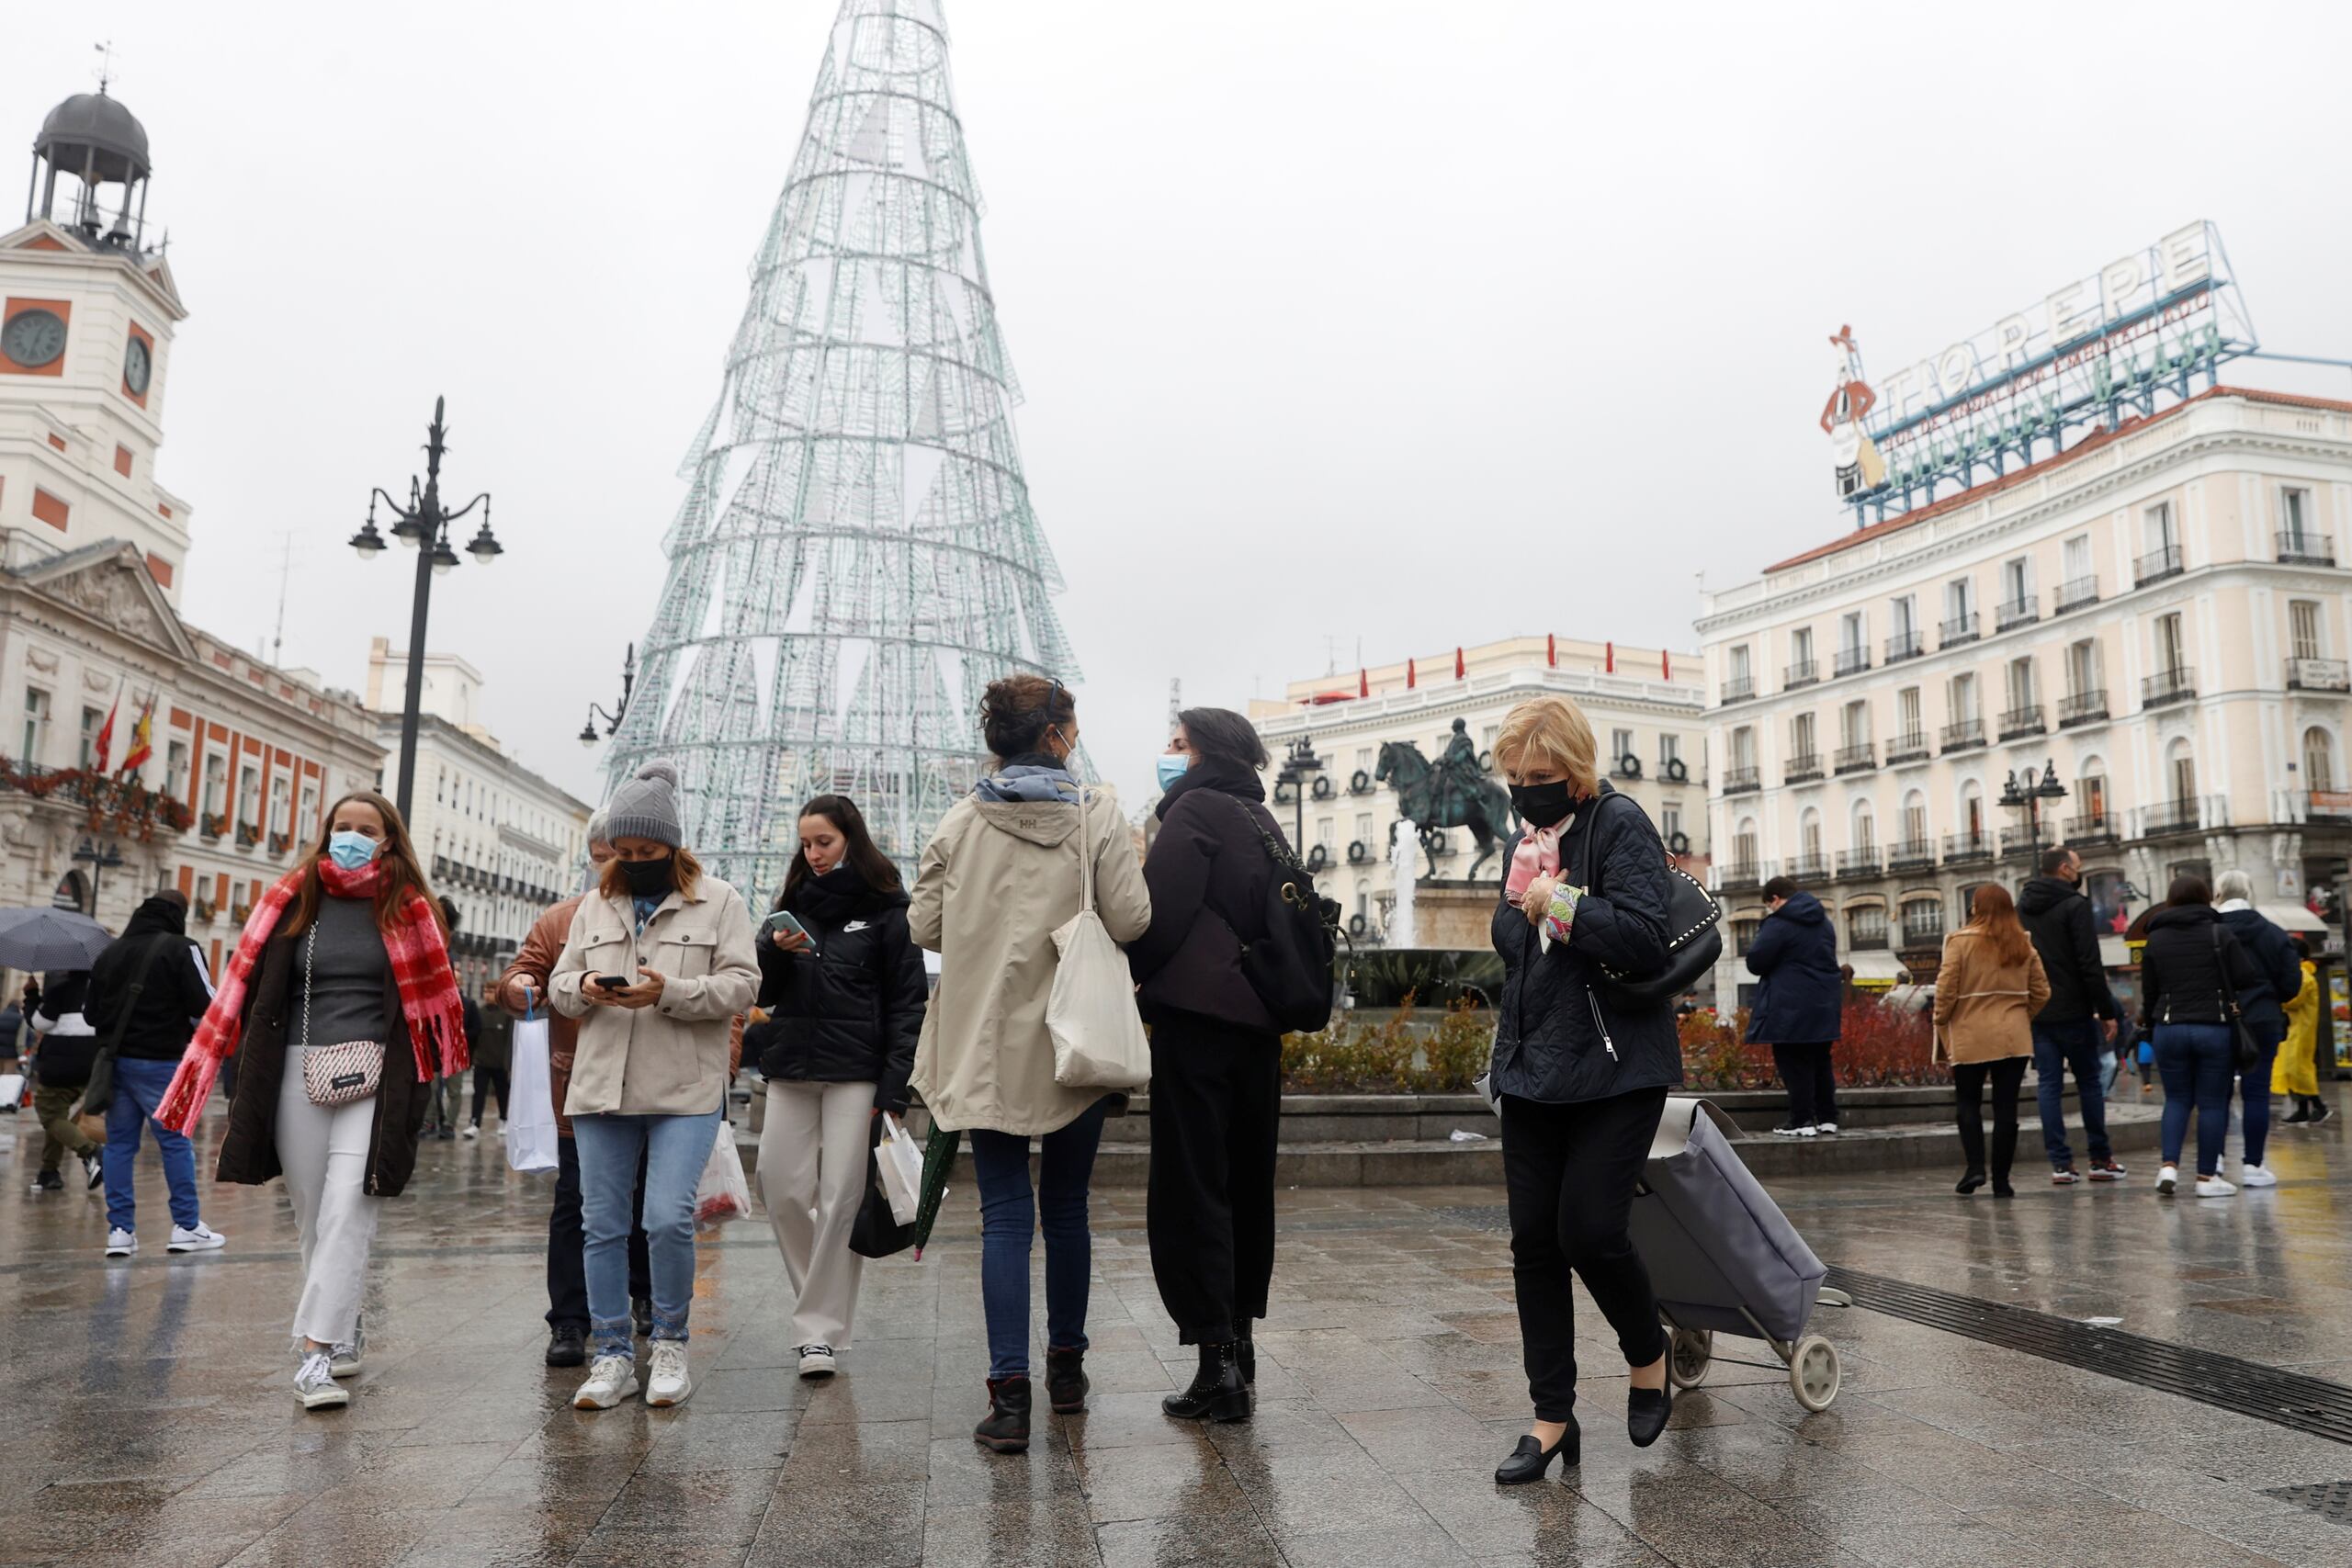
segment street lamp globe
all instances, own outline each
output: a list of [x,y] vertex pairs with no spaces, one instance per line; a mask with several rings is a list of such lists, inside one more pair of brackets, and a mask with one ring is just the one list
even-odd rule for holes
[[363,559],[371,559],[386,547],[386,542],[377,526],[374,502],[371,498],[368,515],[363,526],[348,542]]
[[468,547],[468,553],[476,563],[486,566],[494,562],[498,556],[503,553],[503,548],[492,533],[486,509],[484,519],[477,534]]
[[435,576],[444,575],[459,564],[458,558],[445,538],[435,543],[432,558],[432,569]]

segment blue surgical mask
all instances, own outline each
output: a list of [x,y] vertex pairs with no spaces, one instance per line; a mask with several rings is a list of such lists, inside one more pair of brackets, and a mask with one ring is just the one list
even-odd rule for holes
[[337,866],[346,871],[356,871],[366,866],[376,858],[380,847],[379,840],[357,831],[340,830],[332,834],[328,842],[328,855]]
[[1193,759],[1189,753],[1162,754],[1157,761],[1158,784],[1163,793],[1173,786],[1190,768]]

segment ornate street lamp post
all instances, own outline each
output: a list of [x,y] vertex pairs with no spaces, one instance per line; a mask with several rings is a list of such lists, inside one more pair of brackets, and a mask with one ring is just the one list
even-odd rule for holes
[[604,720],[603,738],[608,738],[616,732],[626,715],[633,689],[634,676],[634,650],[632,642],[625,654],[621,692],[618,701],[609,713],[593,702],[589,705],[588,717],[578,738],[584,746],[593,747],[599,742],[598,720]]
[[1291,849],[1304,859],[1305,853],[1304,829],[1304,803],[1310,782],[1323,770],[1323,762],[1313,750],[1310,738],[1302,735],[1293,742],[1276,776],[1278,786],[1289,785],[1295,808],[1295,839]]
[[2022,780],[2015,771],[2009,773],[1999,803],[2006,807],[2024,810],[2027,814],[2029,835],[2026,849],[2029,858],[2037,854],[2041,847],[2039,833],[2039,815],[2043,799],[2054,801],[2068,796],[2067,788],[2056,779],[2053,761],[2046,760],[2044,772],[2037,783],[2030,766],[2025,771]]
[[446,452],[445,399],[436,398],[435,416],[428,429],[426,475],[421,487],[413,475],[410,504],[403,506],[379,487],[373,490],[366,524],[349,542],[364,560],[372,558],[386,547],[376,524],[376,504],[380,501],[397,517],[391,534],[418,550],[401,724],[401,748],[395,804],[404,822],[411,815],[432,578],[458,565],[449,526],[480,507],[482,514],[479,531],[466,548],[477,564],[489,565],[503,551],[490,529],[491,495],[485,491],[452,513],[443,506],[438,485],[441,460]]
[[124,863],[116,844],[110,840],[101,848],[94,839],[85,836],[70,856],[73,861],[90,865],[89,907],[85,912],[94,918],[97,915],[100,883],[104,870],[120,867]]

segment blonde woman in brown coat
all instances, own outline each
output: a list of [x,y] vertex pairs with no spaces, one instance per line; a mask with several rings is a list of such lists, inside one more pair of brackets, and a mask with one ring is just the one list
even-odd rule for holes
[[1938,973],[1933,1015],[1936,1061],[1952,1065],[1959,1131],[1968,1167],[1955,1191],[1965,1197],[1986,1181],[1988,1171],[1982,1118],[1983,1094],[1990,1079],[1995,1122],[1989,1172],[1996,1198],[2014,1196],[2009,1176],[2018,1136],[2018,1101],[2025,1072],[2032,1058],[2032,1019],[2048,1000],[2052,990],[2041,960],[2019,920],[2010,893],[1996,884],[1976,888],[1968,924],[1947,938]]

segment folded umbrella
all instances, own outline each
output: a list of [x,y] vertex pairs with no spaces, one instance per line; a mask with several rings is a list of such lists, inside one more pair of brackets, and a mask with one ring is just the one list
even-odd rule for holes
[[924,1149],[922,1186],[913,1226],[913,1253],[918,1261],[927,1245],[944,1195],[947,1179],[961,1139],[960,1132],[940,1127],[934,1122]]
[[32,972],[86,970],[114,938],[93,919],[77,911],[51,907],[0,908],[0,966]]

